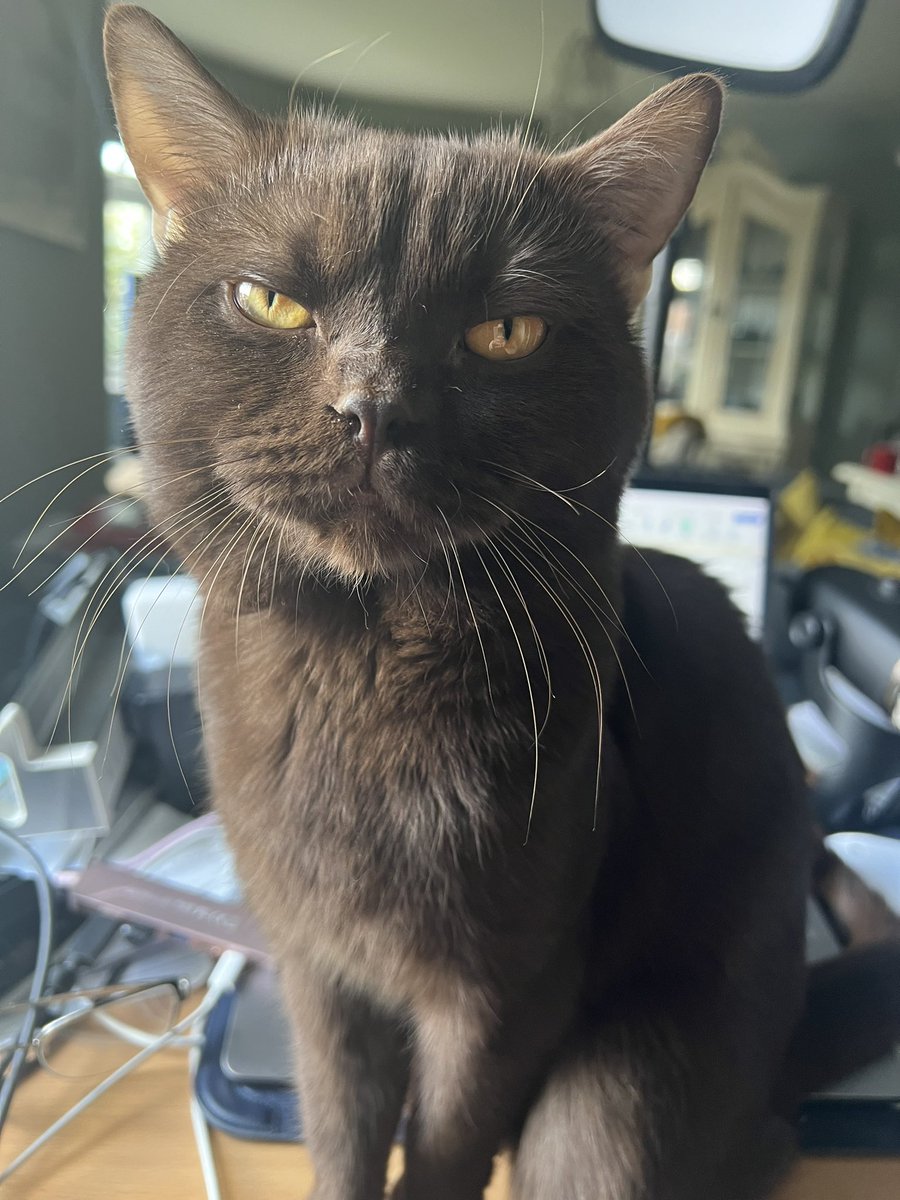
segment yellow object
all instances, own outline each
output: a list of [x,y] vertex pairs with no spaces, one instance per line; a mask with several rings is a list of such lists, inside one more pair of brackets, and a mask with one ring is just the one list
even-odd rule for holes
[[784,490],[779,497],[779,516],[776,549],[776,556],[806,570],[825,565],[839,565],[865,572],[874,576],[900,579],[900,520],[886,512],[875,512],[872,528],[864,528],[843,519],[830,507],[821,505],[818,481],[813,471],[804,469]]
[[779,497],[779,512],[797,531],[804,529],[813,519],[821,507],[819,485],[815,474],[810,468],[800,472],[782,492]]
[[843,520],[830,508],[824,506],[794,540],[786,556],[795,564],[806,569],[824,565],[839,565],[852,568],[881,577],[900,579],[900,545],[895,551],[895,557],[879,552],[875,531],[862,529]]

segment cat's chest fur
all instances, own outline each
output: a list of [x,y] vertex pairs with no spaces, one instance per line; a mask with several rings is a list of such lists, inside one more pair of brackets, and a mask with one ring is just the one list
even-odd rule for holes
[[[590,720],[573,720],[562,702],[556,717],[563,753],[544,756],[534,797],[535,823],[525,844],[535,777],[530,705],[523,702],[522,663],[497,652],[492,631],[455,630],[452,649],[416,626],[365,616],[351,628],[260,613],[234,622],[211,622],[204,639],[200,681],[214,796],[236,849],[241,877],[270,938],[318,961],[324,970],[348,976],[398,1002],[409,1002],[437,966],[464,974],[524,966],[539,939],[576,911],[588,887],[603,833],[595,833],[573,857],[573,847],[591,831],[591,811],[563,812],[553,798],[569,792],[590,797]],[[537,884],[547,899],[544,911],[535,903]]]

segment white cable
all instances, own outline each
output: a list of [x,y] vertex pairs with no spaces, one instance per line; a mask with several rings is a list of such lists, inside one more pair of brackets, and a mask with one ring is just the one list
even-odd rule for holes
[[[146,1032],[129,1023],[117,1018],[102,1006],[98,1006],[92,1010],[89,1006],[83,1011],[91,1013],[93,1020],[111,1033],[124,1041],[140,1047],[144,1047],[154,1044],[158,1039],[160,1035]],[[183,1038],[173,1039],[166,1048],[175,1048],[188,1047],[195,1044],[196,1039],[190,1035]]]
[[224,994],[233,989],[247,959],[237,951],[229,950],[223,953],[209,977],[207,992],[196,1009],[171,1029],[148,1045],[110,1075],[73,1106],[18,1155],[0,1174],[0,1183],[4,1182],[26,1161],[62,1129],[117,1082],[128,1075],[160,1049],[168,1045],[198,1022],[202,1027],[210,1011]]
[[[189,1104],[192,1127],[208,1200],[221,1200],[221,1191],[209,1129],[209,1125],[197,1099],[195,1084],[205,1032],[208,1011],[201,1018],[202,1023],[201,1036],[188,1052],[189,1087]],[[226,951],[217,962],[209,976],[208,989],[215,993],[217,998],[233,989],[246,963],[246,958],[234,951]]]
[[207,1121],[196,1096],[195,1083],[201,1052],[199,1046],[193,1046],[188,1053],[188,1060],[190,1091],[189,1105],[192,1125],[207,1196],[207,1200],[221,1200],[221,1194],[213,1150]]

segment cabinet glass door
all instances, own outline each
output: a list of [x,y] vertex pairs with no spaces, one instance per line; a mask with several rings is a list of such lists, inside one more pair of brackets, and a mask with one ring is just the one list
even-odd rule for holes
[[763,412],[767,405],[767,389],[772,358],[779,332],[779,323],[783,318],[783,288],[787,270],[789,242],[786,232],[751,218],[743,221],[739,258],[740,266],[733,296],[730,331],[727,346],[727,371],[722,406],[725,410],[750,414]]
[[707,227],[694,224],[689,216],[680,235],[671,269],[671,298],[667,309],[656,400],[668,401],[679,407],[683,406],[689,389],[691,374],[695,368],[698,336],[703,303],[708,283],[709,268],[707,258]]

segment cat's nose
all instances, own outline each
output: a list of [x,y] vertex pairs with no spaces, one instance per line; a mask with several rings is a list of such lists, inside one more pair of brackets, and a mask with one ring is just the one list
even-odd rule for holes
[[346,421],[350,433],[362,454],[370,461],[374,461],[386,450],[397,444],[401,429],[409,422],[409,415],[402,401],[386,395],[360,390],[354,390],[345,394],[332,406],[335,412]]

